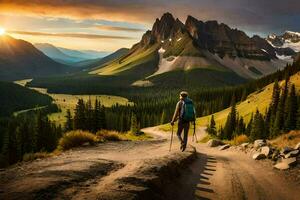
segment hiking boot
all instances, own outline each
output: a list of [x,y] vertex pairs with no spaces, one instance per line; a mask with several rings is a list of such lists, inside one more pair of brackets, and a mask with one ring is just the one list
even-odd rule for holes
[[183,145],[181,149],[183,153],[185,151],[186,147],[186,145]]
[[182,141],[181,143],[180,150],[183,151],[184,146],[184,142]]

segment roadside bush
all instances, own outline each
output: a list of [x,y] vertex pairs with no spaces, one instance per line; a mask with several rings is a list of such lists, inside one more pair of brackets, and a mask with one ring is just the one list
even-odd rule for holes
[[102,131],[98,131],[96,134],[96,136],[97,136],[99,140],[110,141],[119,141],[123,140],[119,133],[115,131],[101,130]]
[[99,141],[98,140],[96,136],[93,134],[92,133],[80,130],[74,130],[76,131],[71,131],[65,134],[59,141],[58,149],[61,150],[66,150],[83,145],[84,143],[88,143],[91,145],[92,145]]
[[237,135],[239,136],[235,136],[232,142],[233,142],[233,145],[239,145],[244,143],[249,142],[249,137],[248,139],[247,135]]
[[24,154],[23,159],[23,161],[28,162],[26,161],[31,161],[41,158],[45,158],[50,157],[50,154],[46,152],[38,152],[36,153],[28,153]]
[[280,148],[287,147],[285,146],[293,147],[300,142],[300,131],[290,131],[289,133],[281,135],[274,139],[270,141],[271,144],[276,147]]

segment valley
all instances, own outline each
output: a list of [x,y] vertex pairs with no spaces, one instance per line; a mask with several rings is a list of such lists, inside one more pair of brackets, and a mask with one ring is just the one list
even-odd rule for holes
[[[56,113],[52,113],[48,115],[49,119],[57,124],[64,125],[66,121],[67,110],[70,110],[72,115],[74,115],[74,111],[77,103],[79,99],[83,99],[85,101],[90,100],[93,102],[97,99],[102,103],[100,104],[106,107],[110,107],[117,104],[122,105],[132,105],[134,104],[127,99],[122,97],[117,96],[103,95],[78,95],[62,94],[48,93],[46,88],[34,88],[30,87],[30,89],[37,91],[43,94],[45,94],[49,96],[53,99],[53,103],[57,105],[60,110],[60,112]],[[23,80],[15,81],[14,83],[25,87],[28,82],[32,81],[32,79],[27,79]],[[22,113],[26,112],[26,110],[24,111],[19,111],[15,113]]]

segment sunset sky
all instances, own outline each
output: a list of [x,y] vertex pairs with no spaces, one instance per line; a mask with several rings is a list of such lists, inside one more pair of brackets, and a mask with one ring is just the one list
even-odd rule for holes
[[299,0],[230,0],[190,0],[184,1],[174,0],[170,1],[164,0],[160,1],[154,0],[111,0],[107,1],[97,0],[16,0],[0,0],[0,27],[5,28],[8,33],[14,37],[24,39],[33,43],[50,43],[60,47],[76,49],[90,49],[102,51],[113,51],[122,47],[130,47],[135,43],[139,41],[145,30],[150,29],[155,19],[159,17],[166,12],[170,12],[184,22],[188,14],[204,21],[209,20],[216,20],[245,31],[250,35],[257,34],[264,36],[270,33],[281,33],[286,30],[300,31],[300,5]]

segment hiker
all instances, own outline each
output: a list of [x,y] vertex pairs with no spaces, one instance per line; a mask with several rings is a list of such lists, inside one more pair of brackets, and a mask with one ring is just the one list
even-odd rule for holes
[[[172,127],[177,120],[178,118],[178,127],[177,136],[181,143],[181,146],[180,148],[183,152],[186,148],[188,137],[188,133],[190,125],[190,122],[193,122],[195,127],[196,114],[194,106],[192,100],[188,98],[188,94],[185,90],[180,93],[180,99],[176,106],[174,114],[171,123]],[[184,136],[182,140],[181,134],[182,136],[182,131],[184,131]]]

